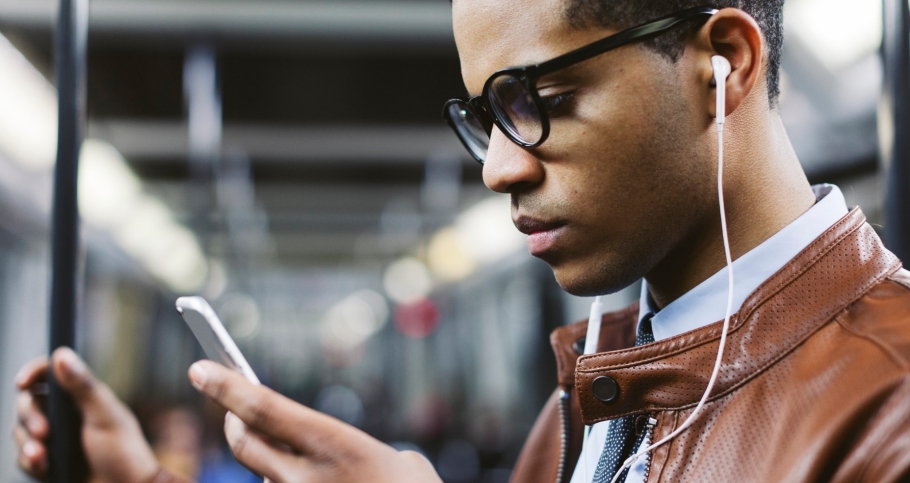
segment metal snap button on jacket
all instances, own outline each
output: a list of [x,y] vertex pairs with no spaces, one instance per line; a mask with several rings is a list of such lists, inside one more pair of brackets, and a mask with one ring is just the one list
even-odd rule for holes
[[618,385],[614,379],[608,376],[599,376],[592,383],[592,394],[599,400],[606,403],[611,402],[617,398],[619,391]]

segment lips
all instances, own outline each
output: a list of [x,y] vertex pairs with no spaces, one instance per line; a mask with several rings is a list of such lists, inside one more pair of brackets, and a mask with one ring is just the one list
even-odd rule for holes
[[552,250],[566,229],[566,223],[561,221],[550,221],[537,219],[525,216],[521,216],[513,221],[518,230],[530,236],[527,241],[529,251],[533,255],[538,256]]

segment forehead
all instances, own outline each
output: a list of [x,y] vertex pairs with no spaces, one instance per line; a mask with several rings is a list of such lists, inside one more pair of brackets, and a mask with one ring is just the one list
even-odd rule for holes
[[461,62],[462,72],[466,86],[472,95],[478,94],[487,78],[494,72],[503,68],[537,63],[549,59],[607,35],[605,30],[579,30],[571,27],[565,17],[566,0],[453,0],[453,28]]

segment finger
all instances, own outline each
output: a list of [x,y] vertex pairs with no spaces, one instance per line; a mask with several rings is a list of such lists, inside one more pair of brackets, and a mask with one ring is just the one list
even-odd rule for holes
[[38,405],[33,395],[28,392],[19,392],[16,403],[19,420],[32,437],[38,439],[43,439],[47,437],[48,433],[48,421]]
[[301,462],[293,455],[277,447],[260,434],[252,430],[233,413],[227,412],[225,419],[225,436],[236,459],[242,464],[255,473],[273,480],[285,480],[292,471],[297,479],[308,481],[301,472],[306,472],[301,467]]
[[419,452],[411,450],[405,450],[398,453],[402,459],[408,462],[408,466],[415,468],[423,467],[430,470],[433,468],[432,463],[428,460],[426,456]]
[[77,403],[83,402],[92,396],[96,383],[95,379],[84,362],[75,352],[68,348],[63,347],[56,350],[52,355],[53,373],[59,385],[73,396]]
[[14,382],[18,390],[27,390],[32,385],[37,382],[42,382],[46,380],[48,367],[48,357],[41,357],[31,361],[23,366],[15,377]]
[[290,444],[293,448],[306,452],[317,446],[316,442],[336,439],[356,445],[360,437],[360,433],[347,425],[295,402],[263,386],[252,384],[240,374],[211,361],[200,361],[190,367],[190,379],[197,389],[232,412],[251,428],[282,443]]
[[19,466],[25,471],[33,476],[42,477],[47,468],[46,450],[44,446],[36,441],[30,438],[26,430],[21,426],[14,427],[14,438],[19,448],[18,461]]
[[27,429],[21,425],[14,426],[12,434],[15,442],[20,451],[27,442],[32,439]]
[[86,424],[101,427],[106,427],[114,425],[120,422],[118,418],[123,411],[122,404],[108,387],[100,381],[96,380],[83,360],[71,349],[64,347],[56,350],[52,355],[53,370],[57,381],[63,389],[70,393],[74,400],[81,410]]

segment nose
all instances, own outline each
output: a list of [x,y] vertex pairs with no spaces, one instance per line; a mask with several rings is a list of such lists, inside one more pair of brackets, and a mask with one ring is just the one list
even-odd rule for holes
[[540,161],[532,152],[513,143],[494,126],[483,168],[483,179],[486,186],[494,191],[502,193],[513,193],[531,188],[537,185],[543,180],[544,174],[543,167]]

